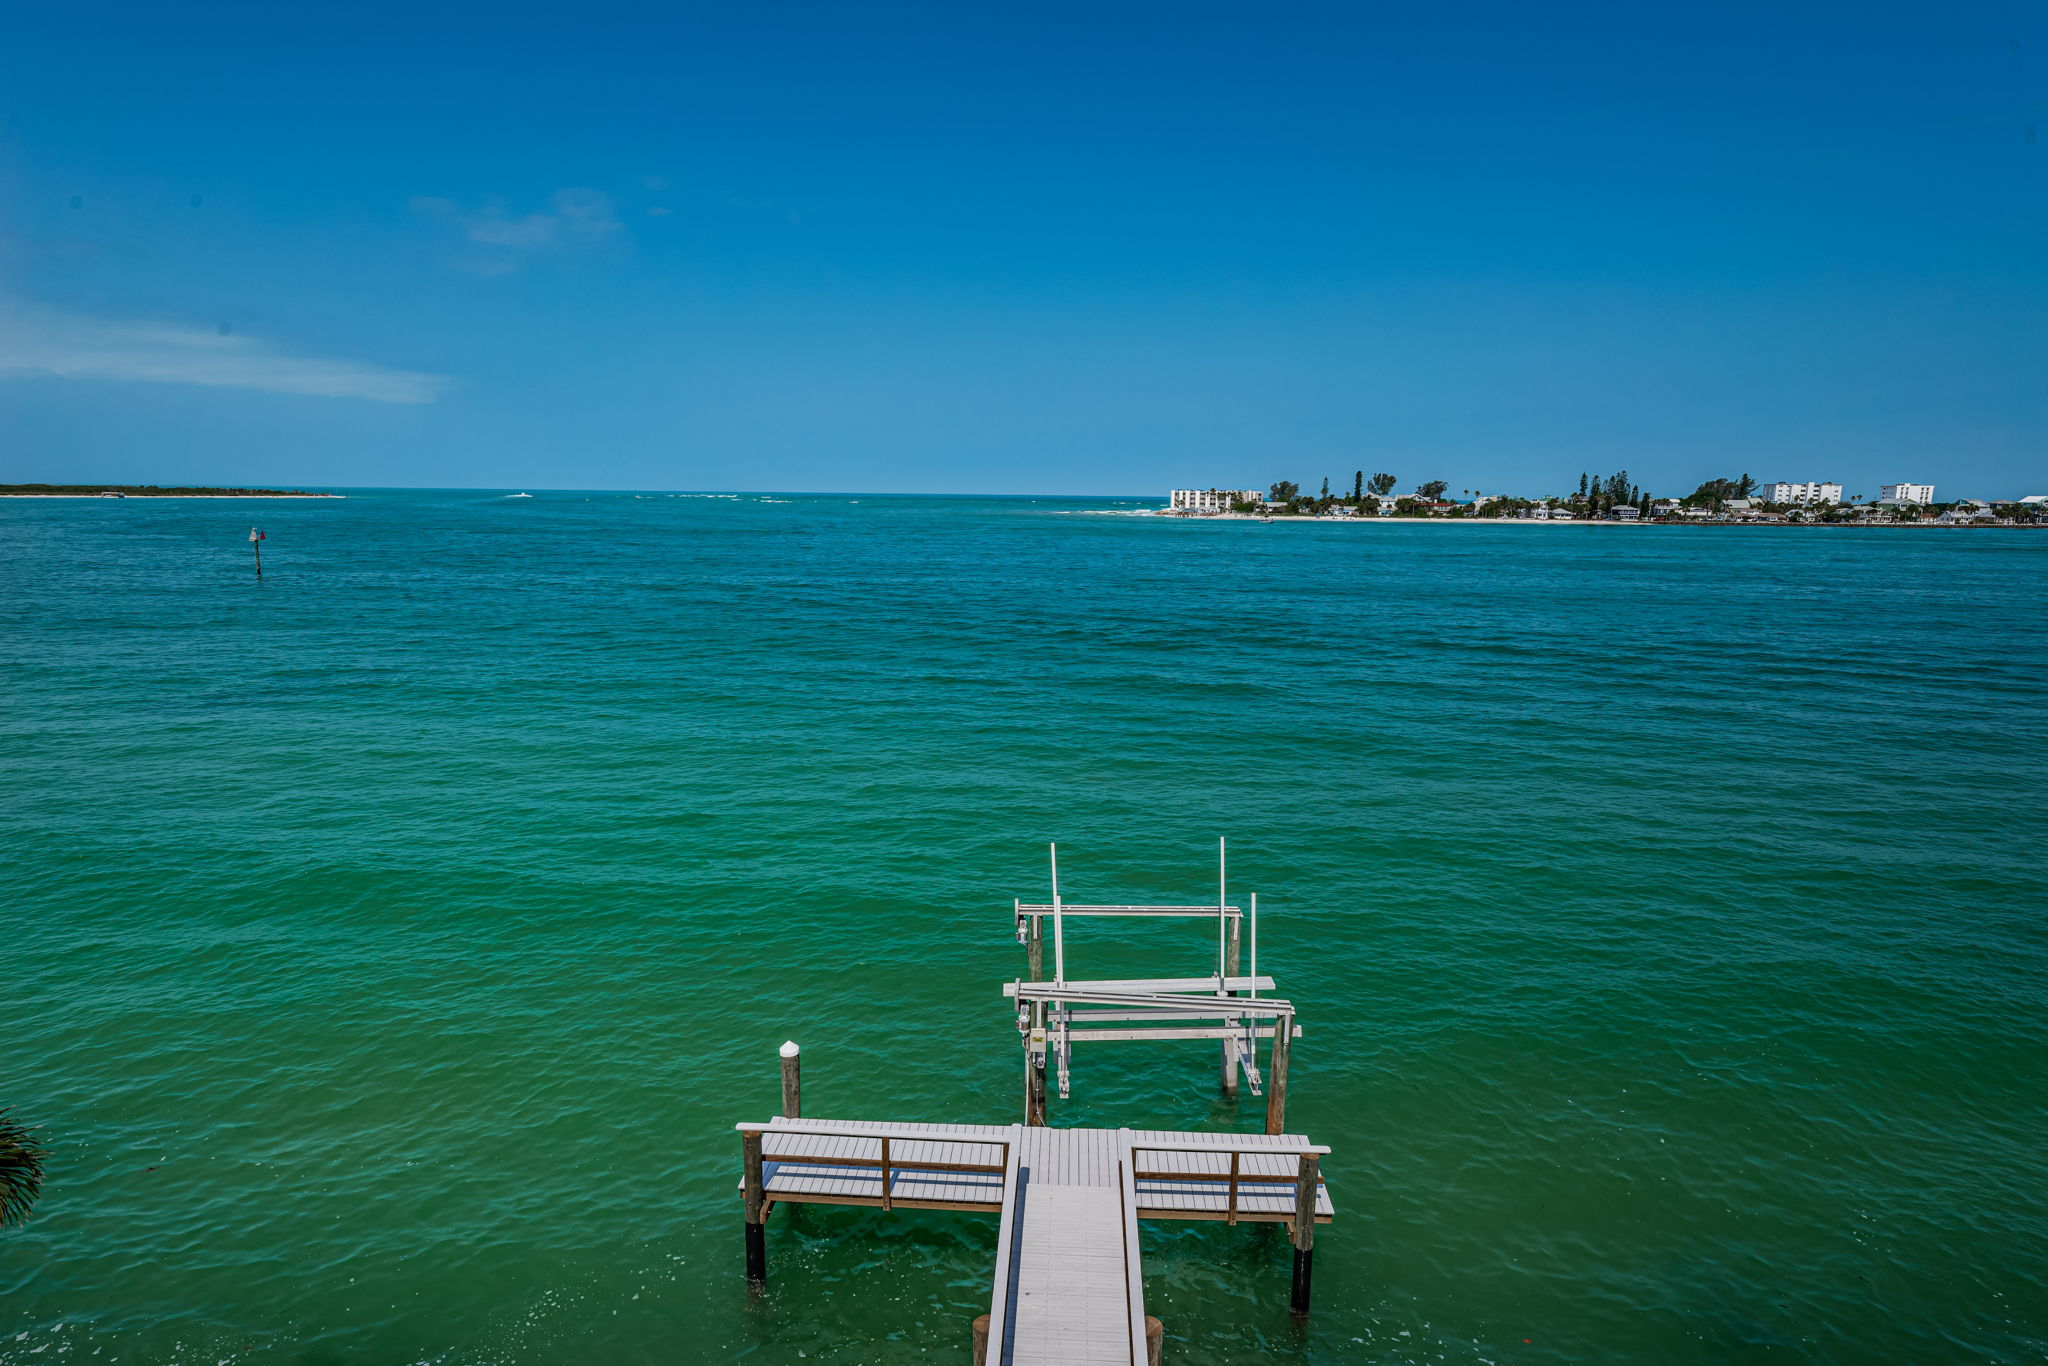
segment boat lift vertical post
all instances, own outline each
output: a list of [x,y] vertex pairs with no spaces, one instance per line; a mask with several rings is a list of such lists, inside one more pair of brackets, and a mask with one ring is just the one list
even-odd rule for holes
[[1223,988],[1223,979],[1226,971],[1225,956],[1225,935],[1227,896],[1227,857],[1224,837],[1219,837],[1218,942],[1217,970],[1219,991]]
[[[1233,960],[1235,956],[1236,937],[1227,912],[1227,849],[1225,837],[1219,837],[1219,859],[1217,996],[1222,997],[1230,995],[1228,981],[1237,965]],[[1233,1036],[1226,1036],[1221,1045],[1221,1089],[1224,1096],[1235,1097],[1238,1087],[1238,1040]],[[1236,1019],[1225,1019],[1226,1026],[1236,1026]]]
[[[1250,976],[1256,981],[1258,974],[1258,944],[1257,893],[1252,892],[1249,899],[1250,915]],[[1258,993],[1258,989],[1255,983],[1251,991],[1251,996],[1256,1000]]]
[[1049,845],[1053,907],[1055,964],[1054,975],[1055,984],[1063,985],[1065,981],[1064,966],[1062,907],[1059,887],[1056,843]]

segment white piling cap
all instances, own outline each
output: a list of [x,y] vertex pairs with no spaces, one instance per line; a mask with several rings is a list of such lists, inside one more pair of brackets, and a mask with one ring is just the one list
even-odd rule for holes
[[793,1041],[787,1041],[780,1047],[779,1054],[785,1058],[793,1058],[798,1056],[800,1052],[799,1046]]

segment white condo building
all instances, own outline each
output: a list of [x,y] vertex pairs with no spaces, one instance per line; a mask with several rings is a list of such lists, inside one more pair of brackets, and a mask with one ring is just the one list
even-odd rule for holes
[[1842,500],[1844,487],[1839,483],[1819,482],[1794,483],[1790,482],[1776,482],[1763,484],[1756,495],[1763,501],[1773,503],[1839,504]]
[[1900,483],[1880,486],[1880,502],[1895,504],[1928,504],[1934,502],[1934,486],[1929,484]]
[[1198,513],[1228,513],[1233,503],[1241,502],[1260,503],[1264,495],[1256,490],[1222,490],[1214,489],[1200,490],[1171,490],[1169,511],[1184,511]]

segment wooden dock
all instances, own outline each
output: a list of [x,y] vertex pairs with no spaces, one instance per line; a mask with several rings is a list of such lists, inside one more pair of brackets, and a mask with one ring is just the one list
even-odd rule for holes
[[1335,1213],[1319,1173],[1323,1149],[1298,1136],[975,1125],[911,1124],[778,1118],[742,1127],[751,1275],[765,1276],[765,1245],[758,1231],[776,1202],[973,1211],[999,1215],[998,1248],[991,1275],[989,1366],[1143,1366],[1148,1361],[1138,1219],[1189,1219],[1290,1224],[1296,1255],[1296,1306],[1306,1310],[1313,1227]]
[[[1213,905],[1068,904],[1060,893],[1057,847],[1048,846],[1052,898],[1046,905],[1013,901],[1013,930],[1026,952],[1027,975],[1002,986],[1024,1045],[1024,1123],[1007,1126],[817,1120],[801,1117],[800,1048],[792,1041],[781,1048],[783,1117],[741,1126],[747,1277],[757,1285],[766,1278],[766,1220],[775,1205],[808,1203],[986,1213],[1000,1218],[988,1313],[975,1323],[974,1366],[1158,1366],[1161,1325],[1145,1315],[1138,1220],[1172,1219],[1285,1224],[1293,1247],[1292,1310],[1308,1312],[1316,1226],[1334,1215],[1320,1169],[1326,1149],[1284,1132],[1291,1045],[1302,1033],[1292,1001],[1266,996],[1276,983],[1259,972],[1258,897],[1242,912],[1228,899],[1224,843],[1218,840],[1218,898]],[[1048,1127],[1048,1095],[1070,1095],[1073,1044],[1197,1040],[1220,1050],[1220,1085],[1233,1098],[1240,1078],[1266,1100],[1264,1135]],[[1215,922],[1214,956],[1205,974],[1112,979],[1067,977],[1067,920],[1123,917]],[[1241,939],[1249,937],[1249,972],[1240,972]],[[1048,936],[1052,947],[1052,980],[1043,973]]]

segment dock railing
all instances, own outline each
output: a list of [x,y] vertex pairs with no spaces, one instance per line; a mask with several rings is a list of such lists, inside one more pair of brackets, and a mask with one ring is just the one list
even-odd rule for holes
[[[1146,1212],[1141,1182],[1222,1183],[1225,1187],[1221,1211],[1206,1212],[1206,1217],[1219,1217],[1231,1225],[1243,1218],[1288,1224],[1294,1251],[1292,1308],[1301,1314],[1308,1311],[1315,1225],[1330,1218],[1318,1212],[1324,1193],[1320,1170],[1321,1158],[1331,1151],[1327,1146],[1306,1144],[1296,1146],[1132,1143],[1128,1144],[1131,1189],[1138,1216]],[[1140,1153],[1176,1153],[1228,1158],[1227,1167],[1209,1171],[1185,1161],[1172,1170],[1148,1170],[1138,1162]],[[1252,1196],[1268,1204],[1262,1211],[1241,1208],[1247,1186],[1267,1188],[1265,1193]],[[1291,1172],[1282,1165],[1255,1161],[1261,1158],[1294,1158]],[[1178,1217],[1199,1217],[1182,1204]],[[1253,1167],[1278,1168],[1270,1170],[1247,1170],[1247,1157],[1254,1159]],[[1152,1209],[1163,1210],[1171,1207],[1155,1204]]]
[[[757,1280],[765,1276],[765,1253],[754,1254],[768,1207],[778,1200],[801,1203],[812,1197],[809,1193],[773,1190],[773,1167],[789,1166],[852,1174],[838,1178],[848,1186],[825,1197],[831,1203],[876,1204],[887,1212],[900,1202],[921,1207],[997,1208],[1014,1168],[1012,1142],[1007,1139],[955,1137],[928,1129],[785,1127],[772,1123],[735,1125],[741,1139],[750,1275]],[[983,1200],[940,1199],[930,1194],[899,1196],[897,1191],[904,1178],[940,1174],[996,1175],[1002,1182]],[[983,1149],[998,1160],[988,1162],[954,1160],[960,1150]],[[867,1171],[876,1173],[873,1196],[865,1193]],[[836,1146],[811,1140],[852,1140]]]
[[[1319,1167],[1321,1156],[1331,1151],[1325,1146],[1280,1147],[1264,1144],[1236,1147],[1223,1144],[1184,1144],[1132,1143],[1133,1181],[1223,1184],[1223,1205],[1215,1212],[1227,1223],[1236,1224],[1242,1216],[1266,1221],[1296,1223],[1301,1217],[1301,1173],[1304,1166],[1317,1168],[1317,1185],[1307,1188],[1309,1218],[1317,1218],[1315,1202],[1321,1194]],[[1184,1153],[1228,1160],[1216,1170],[1207,1170],[1185,1163],[1170,1169],[1149,1169],[1138,1155],[1150,1153]],[[1290,1205],[1285,1211],[1244,1209],[1241,1200],[1249,1187],[1266,1188],[1260,1198],[1269,1202],[1277,1198],[1271,1189],[1285,1186]],[[1245,1158],[1295,1158],[1292,1164],[1246,1163]]]

